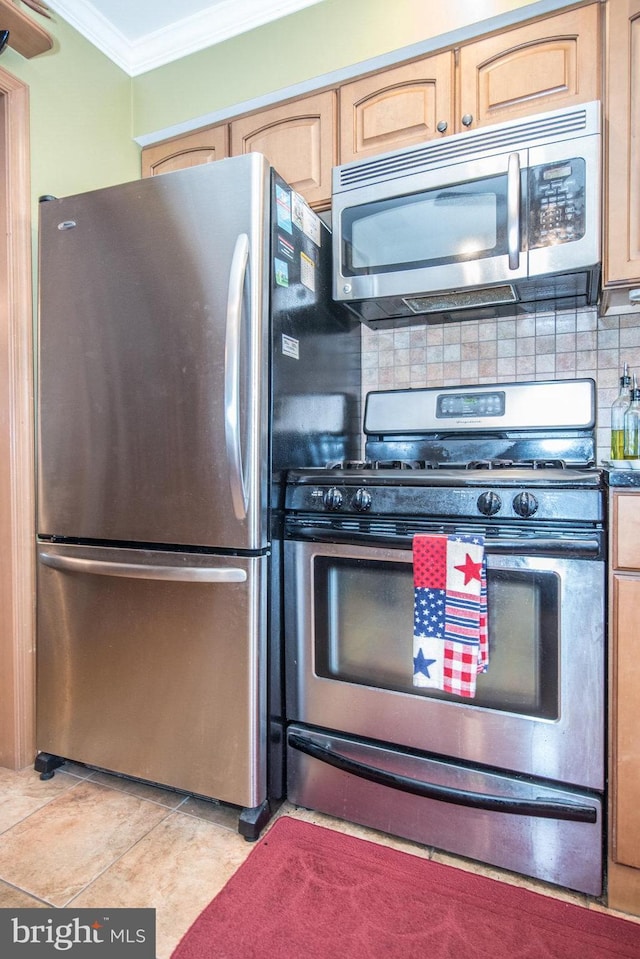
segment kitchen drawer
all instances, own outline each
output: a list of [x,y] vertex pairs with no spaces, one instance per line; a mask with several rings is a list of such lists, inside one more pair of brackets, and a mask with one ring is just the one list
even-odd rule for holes
[[613,543],[612,564],[614,569],[640,569],[640,491],[631,493],[614,493],[612,505],[612,529]]

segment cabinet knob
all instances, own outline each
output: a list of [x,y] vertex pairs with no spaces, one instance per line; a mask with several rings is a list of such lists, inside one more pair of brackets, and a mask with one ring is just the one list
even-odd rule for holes
[[466,127],[469,127],[473,122],[474,117],[470,114],[466,114],[464,115],[463,115],[461,120],[462,124]]
[[448,125],[447,121],[442,120],[437,123],[437,124],[436,128],[438,132],[443,133],[447,131]]

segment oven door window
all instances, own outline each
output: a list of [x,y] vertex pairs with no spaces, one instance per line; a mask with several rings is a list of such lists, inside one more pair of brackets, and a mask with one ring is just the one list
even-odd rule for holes
[[559,609],[559,577],[552,571],[488,568],[487,582],[490,661],[487,672],[478,676],[476,694],[472,701],[436,690],[417,688],[412,685],[413,584],[412,567],[401,563],[334,558],[319,556],[314,559],[315,599],[315,672],[322,677],[422,696],[466,703],[551,720],[559,716],[559,656],[560,634]]
[[367,203],[343,210],[341,220],[343,247],[343,275],[348,276],[396,271],[400,269],[418,269],[505,255],[507,251],[507,176],[502,175]]

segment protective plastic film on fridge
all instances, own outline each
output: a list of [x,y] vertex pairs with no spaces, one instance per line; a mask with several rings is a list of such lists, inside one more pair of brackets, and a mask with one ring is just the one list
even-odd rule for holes
[[281,609],[281,479],[287,467],[324,464],[329,456],[355,455],[359,430],[360,328],[334,307],[330,294],[330,232],[258,153],[41,204],[38,357],[38,423],[37,767],[45,777],[67,759],[240,806],[240,832],[254,839],[282,794]]

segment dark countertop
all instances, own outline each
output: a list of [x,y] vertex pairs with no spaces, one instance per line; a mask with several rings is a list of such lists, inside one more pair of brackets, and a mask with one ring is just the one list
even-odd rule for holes
[[637,488],[640,492],[640,470],[604,468],[604,472],[605,480],[609,487],[624,488]]

